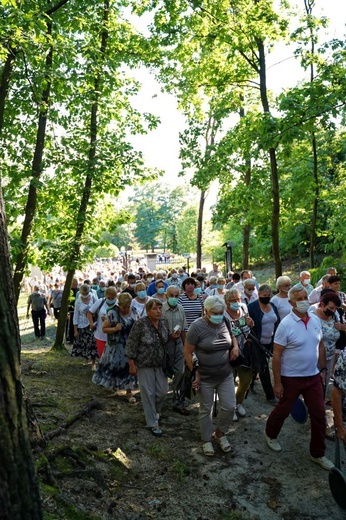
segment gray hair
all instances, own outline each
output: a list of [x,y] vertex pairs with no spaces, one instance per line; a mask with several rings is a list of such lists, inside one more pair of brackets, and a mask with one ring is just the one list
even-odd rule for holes
[[213,296],[208,296],[204,302],[204,307],[206,311],[214,310],[218,312],[223,311],[224,311],[226,307],[226,305],[223,298],[222,297],[215,295],[216,296],[212,295]]
[[296,301],[296,295],[297,293],[302,291],[303,290],[307,293],[306,288],[299,282],[290,289],[288,295],[288,299],[294,301]]
[[272,293],[272,289],[271,288],[268,284],[264,284],[259,287],[258,292],[259,294],[265,292],[270,292],[270,294]]
[[252,285],[256,286],[255,281],[255,279],[251,278],[247,279],[246,278],[243,282],[243,284],[245,287],[249,285],[252,286]]
[[147,312],[151,310],[152,310],[153,306],[155,305],[161,308],[162,308],[163,303],[162,300],[161,300],[157,298],[150,298],[145,305],[145,308]]
[[323,284],[324,283],[327,282],[329,279],[331,275],[329,274],[327,274],[323,276],[321,280]]
[[217,281],[217,277],[215,276],[211,276],[209,279],[209,283],[216,283]]
[[239,290],[236,288],[232,288],[228,290],[227,290],[224,296],[224,299],[226,303],[233,297],[241,298],[241,294]]
[[279,276],[276,281],[276,286],[279,290],[279,287],[287,283],[290,283],[291,285],[291,280],[288,276],[284,275],[283,276]]
[[87,284],[85,283],[81,285],[79,289],[79,293],[82,294],[82,293],[85,294],[89,294],[90,290],[90,286]]

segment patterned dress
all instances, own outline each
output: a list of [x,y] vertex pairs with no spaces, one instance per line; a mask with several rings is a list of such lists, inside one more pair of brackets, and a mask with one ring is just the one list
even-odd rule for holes
[[109,388],[113,388],[119,390],[135,389],[137,385],[136,377],[129,374],[129,366],[128,357],[126,353],[125,348],[128,337],[133,325],[138,317],[136,310],[132,308],[130,315],[126,317],[121,315],[117,306],[113,306],[107,313],[106,320],[114,326],[117,322],[122,324],[122,329],[115,333],[107,334],[107,343],[97,368],[92,379],[93,383]]
[[73,324],[78,326],[78,336],[74,341],[71,356],[76,357],[80,356],[85,358],[94,360],[94,359],[98,358],[98,354],[94,335],[90,328],[89,322],[87,318],[87,314],[92,304],[98,299],[91,294],[88,303],[84,303],[82,299],[79,296],[76,301],[73,319]]
[[342,395],[342,401],[343,421],[346,422],[346,349],[340,353],[337,361],[335,366],[334,377],[334,386],[342,390],[343,394]]

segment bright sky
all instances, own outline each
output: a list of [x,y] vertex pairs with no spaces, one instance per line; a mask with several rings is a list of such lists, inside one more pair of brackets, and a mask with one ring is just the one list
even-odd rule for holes
[[[136,76],[143,84],[142,90],[135,102],[137,108],[154,114],[160,117],[161,123],[157,129],[146,136],[139,136],[131,138],[133,145],[143,151],[147,166],[165,170],[164,181],[172,186],[185,181],[177,177],[180,170],[179,151],[179,133],[184,127],[184,117],[178,110],[175,98],[171,95],[160,92],[160,86],[156,81],[144,68]],[[283,89],[294,85],[302,77],[303,72],[299,65],[293,58],[293,49],[282,44],[278,49],[267,57],[268,70],[267,74],[268,88],[277,93]],[[322,15],[330,19],[329,27],[325,34],[321,30],[318,43],[335,38],[343,38],[346,32],[345,27],[345,0],[316,0],[316,6],[313,13],[317,16]],[[212,190],[208,205],[215,203],[215,190]],[[297,4],[304,10],[304,4],[301,0]]]

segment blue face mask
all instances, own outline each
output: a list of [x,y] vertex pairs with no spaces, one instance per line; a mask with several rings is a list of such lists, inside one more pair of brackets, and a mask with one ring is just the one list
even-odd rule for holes
[[219,324],[223,321],[224,317],[223,314],[221,315],[210,315],[209,320],[214,324]]
[[105,292],[106,288],[104,287],[100,287],[99,290],[101,292]]
[[145,290],[141,290],[143,291],[139,291],[138,290],[137,295],[140,299],[144,299],[145,298],[147,294]]
[[212,284],[212,288],[215,289],[217,288],[217,284]]
[[99,286],[97,285],[92,285],[91,287],[92,289],[97,291],[99,288]]
[[238,311],[240,308],[241,307],[239,302],[235,302],[230,304],[230,308],[235,311]]
[[110,306],[114,304],[115,302],[115,300],[111,300],[107,299],[106,300],[107,305],[111,305]]
[[173,297],[169,297],[171,298],[168,298],[168,304],[172,307],[173,307],[177,306],[178,300],[178,298]]
[[162,288],[158,288],[157,291],[158,294],[164,294],[165,288],[164,287]]
[[198,287],[194,289],[194,293],[197,294],[201,294],[202,290],[201,287]]
[[224,285],[217,285],[217,288],[223,290],[224,289]]

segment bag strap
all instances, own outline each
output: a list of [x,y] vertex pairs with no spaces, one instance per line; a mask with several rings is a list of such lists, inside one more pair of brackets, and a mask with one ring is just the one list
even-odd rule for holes
[[95,312],[94,314],[98,315],[99,312],[101,308],[106,300],[106,298],[103,298],[99,306]]

